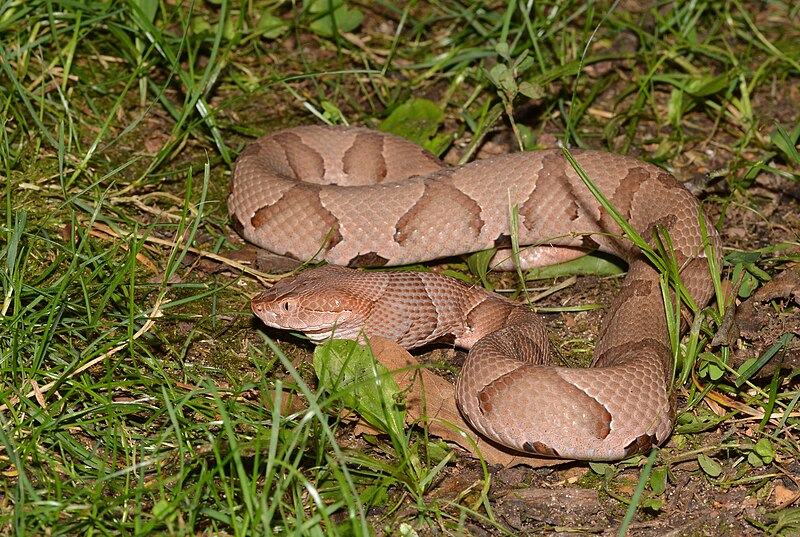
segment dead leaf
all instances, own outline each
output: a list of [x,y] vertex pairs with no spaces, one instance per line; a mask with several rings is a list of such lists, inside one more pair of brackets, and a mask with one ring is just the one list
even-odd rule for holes
[[780,484],[776,484],[774,491],[774,502],[779,508],[783,508],[787,507],[793,503],[798,499],[798,492],[790,489]]

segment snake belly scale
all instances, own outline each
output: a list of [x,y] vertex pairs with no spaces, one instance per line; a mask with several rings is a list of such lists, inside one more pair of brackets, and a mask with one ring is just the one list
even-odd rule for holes
[[[233,225],[245,239],[269,251],[303,261],[314,259],[331,264],[280,281],[252,301],[253,310],[268,326],[305,332],[317,344],[330,337],[357,339],[360,332],[392,338],[408,349],[445,340],[470,351],[456,385],[457,404],[469,424],[491,440],[529,454],[578,459],[613,460],[644,452],[664,441],[672,430],[675,412],[671,389],[673,364],[659,275],[594,198],[559,149],[512,154],[451,168],[411,142],[369,129],[308,126],[279,131],[253,142],[241,153],[232,176],[228,206]],[[403,271],[364,272],[341,267],[396,266],[454,256],[510,244],[510,206],[518,206],[518,244],[529,246],[519,258],[523,266],[541,265],[593,249],[623,257],[630,264],[620,292],[604,318],[590,369],[550,366],[548,339],[541,320],[529,308],[479,288],[439,274]],[[657,228],[668,232],[684,286],[698,306],[706,305],[714,292],[706,251],[719,259],[720,241],[712,225],[702,234],[700,203],[665,170],[630,157],[595,151],[573,151],[574,157],[603,194],[644,239],[651,240]]]

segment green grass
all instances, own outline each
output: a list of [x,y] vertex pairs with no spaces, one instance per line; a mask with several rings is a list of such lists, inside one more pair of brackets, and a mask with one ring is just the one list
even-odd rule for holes
[[[436,495],[437,484],[454,465],[434,456],[425,435],[349,440],[350,425],[338,418],[341,402],[318,385],[301,349],[278,349],[265,336],[249,311],[249,298],[261,287],[252,273],[204,272],[195,267],[197,249],[212,254],[236,247],[225,210],[227,180],[237,153],[253,137],[288,125],[321,122],[375,125],[413,97],[426,96],[441,108],[433,148],[446,149],[455,136],[474,140],[464,158],[505,121],[521,147],[553,146],[555,141],[640,155],[689,177],[698,172],[722,176],[706,197],[716,227],[746,228],[746,234],[727,239],[726,273],[743,280],[742,297],[799,260],[796,216],[758,216],[767,192],[796,189],[800,170],[796,89],[800,83],[800,9],[791,2],[748,3],[733,1],[663,3],[634,12],[606,2],[496,2],[443,0],[398,7],[393,2],[349,3],[330,18],[323,2],[164,2],[33,2],[5,2],[0,10],[0,168],[5,184],[0,220],[0,406],[0,532],[5,535],[254,534],[365,535],[406,525],[407,532],[462,534],[475,524],[496,533],[509,529],[495,513],[491,477],[482,471],[453,498]],[[799,454],[795,436],[797,391],[784,375],[753,384],[728,365],[730,349],[706,345],[722,319],[723,309],[710,309],[686,340],[685,361],[697,364],[704,390],[687,383],[688,410],[669,448],[659,454],[645,487],[639,484],[629,515],[668,520],[669,476],[683,460],[698,461],[692,476],[711,492],[742,487],[763,513],[779,508],[774,517],[749,518],[744,527],[796,532],[796,514],[769,500],[773,475],[797,479],[785,465]],[[607,515],[619,526],[631,497],[625,465],[592,465],[594,479],[615,503]],[[734,420],[747,414],[711,415],[702,398],[712,390],[737,399],[775,420],[756,418],[751,430]],[[728,436],[707,440],[721,421]],[[776,313],[797,306],[775,302]]]

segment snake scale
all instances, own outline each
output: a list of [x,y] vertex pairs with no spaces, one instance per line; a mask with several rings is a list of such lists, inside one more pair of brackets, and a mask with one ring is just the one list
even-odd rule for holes
[[[490,439],[525,453],[574,459],[615,460],[646,451],[664,441],[672,430],[676,408],[671,393],[673,362],[658,272],[629,240],[580,179],[560,150],[515,153],[451,168],[410,141],[369,129],[308,126],[277,131],[252,143],[241,153],[232,175],[228,205],[233,226],[247,240],[271,252],[303,261],[314,259],[330,264],[283,280],[252,300],[252,309],[268,326],[304,332],[317,344],[332,336],[354,339],[361,333],[391,337],[408,349],[442,340],[470,350],[456,386],[458,407],[472,427]],[[548,339],[542,322],[526,305],[510,301],[481,288],[434,273],[398,271],[365,272],[341,267],[384,267],[422,262],[498,247],[499,268],[510,269],[511,207],[516,205],[519,245],[527,245],[519,259],[523,267],[546,265],[596,249],[624,258],[630,266],[618,295],[605,316],[590,369],[550,366]],[[700,202],[665,170],[630,157],[596,151],[574,150],[575,159],[617,211],[649,242],[657,227],[668,232],[683,284],[698,306],[706,305],[713,293],[707,250],[719,261],[720,241],[712,225],[702,234]]]

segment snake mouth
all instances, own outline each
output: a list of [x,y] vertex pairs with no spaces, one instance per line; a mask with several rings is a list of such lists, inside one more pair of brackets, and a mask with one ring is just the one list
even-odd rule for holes
[[322,328],[317,330],[309,329],[305,329],[301,332],[309,339],[316,344],[323,343],[333,338],[333,332],[329,329]]
[[324,324],[316,326],[306,325],[302,327],[290,328],[291,330],[295,330],[302,333],[310,340],[316,344],[320,344],[330,340],[337,339],[355,340],[360,332],[360,328],[357,332],[346,328],[341,325],[336,325]]
[[353,339],[347,337],[344,330],[337,330],[336,326],[326,323],[322,324],[288,323],[277,314],[271,311],[256,311],[255,313],[264,324],[269,327],[281,330],[287,330],[303,334],[306,338],[310,340],[315,344],[320,344],[330,339],[337,337],[341,339]]
[[[346,319],[343,323],[338,314],[334,318],[321,312],[310,310],[303,311],[304,315],[296,316],[290,316],[281,311],[276,311],[270,308],[264,308],[254,304],[253,311],[264,324],[273,328],[301,332],[309,339],[317,344],[321,343],[329,339],[354,339],[361,329],[363,322],[352,322]],[[323,316],[315,321],[318,316]]]

